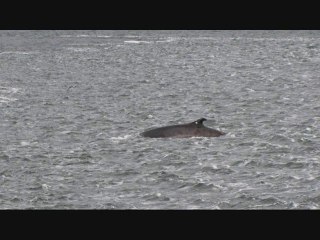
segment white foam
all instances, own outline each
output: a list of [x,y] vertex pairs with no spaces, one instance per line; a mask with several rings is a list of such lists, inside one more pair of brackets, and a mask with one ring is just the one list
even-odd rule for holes
[[218,166],[215,164],[211,164],[211,167],[214,169],[218,169]]
[[19,89],[17,88],[11,88],[11,93],[15,93],[19,91]]
[[19,90],[18,88],[8,87],[4,87],[0,86],[0,103],[8,103],[13,101],[17,101],[19,99],[11,97],[10,95],[13,94],[17,93]]
[[1,87],[0,85],[0,93],[16,93],[20,90],[17,88],[13,88]]
[[217,188],[223,190],[227,188],[219,184],[213,184],[213,186]]
[[182,38],[176,37],[168,37],[166,40],[166,42],[171,42],[180,40]]
[[59,37],[72,38],[72,37],[79,38],[108,38],[112,36],[106,35],[90,35],[84,34],[80,34],[78,35],[62,35]]
[[22,146],[26,146],[30,145],[30,142],[25,141],[21,141],[20,144]]
[[303,41],[301,42],[307,41],[311,41],[318,40],[317,38],[303,37],[295,37],[281,38],[277,38],[265,37],[267,38],[261,37],[235,37],[231,38],[227,38],[225,39],[236,40],[244,40],[261,41],[273,41],[278,42],[295,41]]
[[131,137],[131,135],[124,135],[126,136],[112,137],[111,138],[111,139],[118,140],[123,140],[127,139]]
[[132,135],[123,135],[125,136],[111,137],[110,139],[112,142],[117,143],[121,141],[127,140],[128,139],[132,137]]
[[313,210],[318,210],[319,208],[319,206],[317,205],[314,205],[310,206],[310,209]]
[[72,131],[66,130],[59,133],[63,134],[67,134],[72,133],[70,132]]
[[75,36],[77,37],[92,37],[90,35],[82,34],[78,35]]
[[49,187],[50,186],[46,184],[42,184],[43,191],[44,190],[48,190]]
[[171,38],[169,37],[168,39],[164,40],[159,40],[155,42],[157,43],[167,43],[175,41],[177,39]]
[[110,44],[106,43],[94,43],[86,44],[78,43],[80,44],[76,43],[71,43],[73,44],[67,44],[67,46],[73,46],[71,47],[79,46],[77,47],[82,46],[105,46]]
[[14,54],[25,55],[34,54],[38,54],[38,52],[30,52],[16,51],[6,51],[4,52],[0,52],[0,55],[7,54]]
[[0,96],[0,103],[8,103],[9,102],[19,100],[15,98],[10,98],[2,96]]
[[251,92],[255,92],[255,90],[250,88],[246,88],[247,91]]
[[126,43],[133,43],[137,44],[142,43],[152,43],[149,41],[140,41],[132,40],[123,41]]
[[98,38],[110,38],[112,36],[106,35],[97,35]]
[[222,208],[218,207],[220,206],[214,205],[210,208],[213,210],[220,210]]
[[90,52],[94,51],[97,51],[97,49],[93,48],[87,48],[89,47],[85,48],[81,48],[69,47],[65,49],[70,50],[76,52],[88,52],[92,51]]
[[10,101],[11,99],[7,97],[0,96],[0,99],[4,101]]

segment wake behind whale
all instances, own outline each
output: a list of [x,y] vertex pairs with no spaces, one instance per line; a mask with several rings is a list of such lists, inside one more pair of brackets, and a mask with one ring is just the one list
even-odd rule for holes
[[203,125],[203,122],[207,120],[205,118],[201,118],[193,122],[185,124],[174,125],[157,128],[145,131],[140,134],[140,135],[144,137],[157,138],[179,138],[200,137],[218,137],[222,135],[225,135],[225,133],[211,128],[209,128]]

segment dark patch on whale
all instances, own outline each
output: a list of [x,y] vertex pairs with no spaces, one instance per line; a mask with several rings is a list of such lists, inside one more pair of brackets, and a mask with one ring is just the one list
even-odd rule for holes
[[225,135],[225,133],[211,128],[209,128],[203,125],[203,122],[207,120],[205,118],[201,118],[193,122],[185,124],[174,125],[157,128],[145,131],[140,134],[140,135],[144,137],[157,138],[179,138],[200,137],[218,137],[222,135]]

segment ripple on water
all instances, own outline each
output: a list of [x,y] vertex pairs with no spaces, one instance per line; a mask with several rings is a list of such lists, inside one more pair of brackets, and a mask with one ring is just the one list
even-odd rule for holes
[[[2,48],[0,55],[0,110],[0,154],[1,208],[105,208],[109,209],[136,208],[174,208],[178,209],[217,208],[267,209],[276,208],[319,208],[318,184],[319,178],[319,119],[317,115],[318,105],[319,74],[317,52],[319,48],[319,31],[93,31],[53,31],[5,31],[1,33]],[[226,135],[219,138],[163,139],[147,139],[140,137],[139,133],[148,127],[187,122],[201,117],[208,118],[207,126],[226,131]]]

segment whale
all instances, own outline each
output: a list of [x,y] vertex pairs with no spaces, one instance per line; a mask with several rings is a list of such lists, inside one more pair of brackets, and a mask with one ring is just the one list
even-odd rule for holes
[[218,137],[226,134],[226,133],[210,128],[206,127],[202,123],[208,119],[202,118],[199,119],[190,123],[174,125],[167,126],[156,128],[142,132],[140,135],[143,137],[154,138],[180,138],[201,137]]

